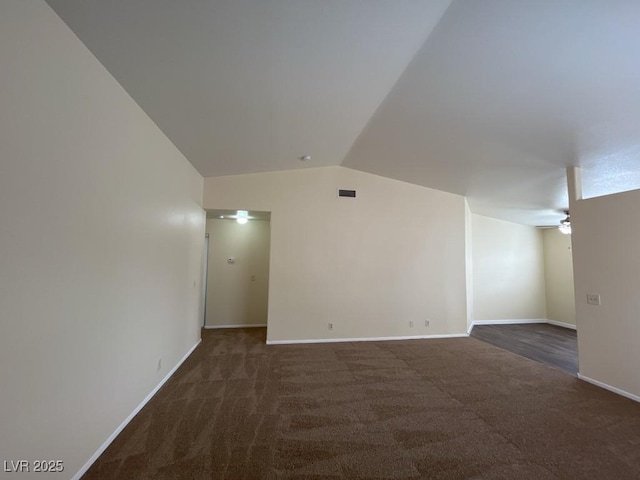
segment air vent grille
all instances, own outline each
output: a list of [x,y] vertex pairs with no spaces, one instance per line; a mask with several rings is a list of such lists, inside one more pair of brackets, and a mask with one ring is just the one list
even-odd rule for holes
[[356,190],[339,189],[338,192],[338,197],[352,198],[356,198]]

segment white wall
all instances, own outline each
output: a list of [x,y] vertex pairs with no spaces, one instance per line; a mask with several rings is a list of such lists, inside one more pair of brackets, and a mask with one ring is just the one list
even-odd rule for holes
[[[209,245],[207,292],[206,326],[253,325],[267,323],[270,229],[268,220],[250,220],[245,224],[239,224],[233,219],[206,219],[206,231],[210,234]],[[231,264],[227,262],[228,257],[233,257],[236,261]]]
[[[199,339],[199,304],[204,221],[201,206],[202,178],[54,13],[42,0],[9,0],[0,3],[0,220],[0,284],[1,326],[0,343],[0,460],[60,459],[66,468],[62,474],[45,474],[46,478],[70,479],[156,385]],[[22,479],[43,478],[43,474],[15,474]],[[158,359],[162,358],[162,369],[157,370]]]
[[465,199],[465,242],[466,290],[467,328],[468,332],[471,328],[475,317],[474,306],[473,263],[473,214],[470,209],[467,199]]
[[526,226],[473,214],[472,219],[473,275],[474,320],[539,319],[546,319],[543,242],[540,230],[534,227]]
[[[327,167],[292,171],[205,178],[204,206],[208,209],[243,209],[271,211],[271,241],[268,334],[269,341],[312,339],[373,337],[462,333],[466,332],[465,263],[465,203],[462,197],[341,167]],[[357,199],[337,198],[337,188],[357,189]],[[330,321],[335,325],[331,332],[326,328]],[[423,326],[426,319],[431,319],[430,327]],[[415,322],[414,329],[409,326],[410,320]]]
[[572,255],[571,246],[571,235],[564,235],[556,228],[543,230],[545,275],[547,319],[575,326],[575,302]]
[[[577,201],[571,200],[571,213],[576,312],[580,374],[592,379],[640,397],[640,376],[637,371],[640,360],[640,297],[638,293],[640,284],[640,190]],[[588,305],[586,301],[586,294],[600,294],[601,306]]]

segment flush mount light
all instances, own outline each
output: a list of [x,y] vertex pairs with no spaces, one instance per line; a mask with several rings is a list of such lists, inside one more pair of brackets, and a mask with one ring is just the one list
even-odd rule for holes
[[236,219],[237,223],[241,224],[245,224],[247,223],[249,218],[248,211],[242,210],[238,210],[237,212]]
[[301,156],[300,159],[302,161],[309,161],[311,160],[311,156],[309,155],[303,155],[305,156]]
[[565,211],[566,216],[567,217],[560,222],[560,226],[558,228],[561,233],[569,235],[572,231],[571,230],[570,215],[568,210]]
[[232,214],[220,215],[219,218],[224,219],[234,219],[240,224],[245,224],[250,220],[256,218],[249,215],[249,211],[243,210],[239,210],[235,213],[237,214]]

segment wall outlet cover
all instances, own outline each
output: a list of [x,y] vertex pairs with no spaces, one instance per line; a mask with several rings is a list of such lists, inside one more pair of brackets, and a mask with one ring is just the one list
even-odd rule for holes
[[596,294],[587,294],[587,303],[591,305],[597,305],[597,306],[601,305],[601,302],[600,295]]

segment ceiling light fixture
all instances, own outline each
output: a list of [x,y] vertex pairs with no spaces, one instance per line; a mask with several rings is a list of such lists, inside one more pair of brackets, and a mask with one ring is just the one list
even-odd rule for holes
[[567,217],[560,222],[560,226],[558,228],[562,234],[566,234],[569,235],[572,233],[570,219],[570,215],[568,210],[566,210],[565,212],[566,216]]
[[238,210],[237,212],[236,219],[237,223],[241,224],[245,224],[248,222],[249,214],[248,216],[248,211],[242,210]]
[[305,155],[299,158],[301,159],[299,160],[304,161],[309,161],[311,160],[311,156],[309,155]]

